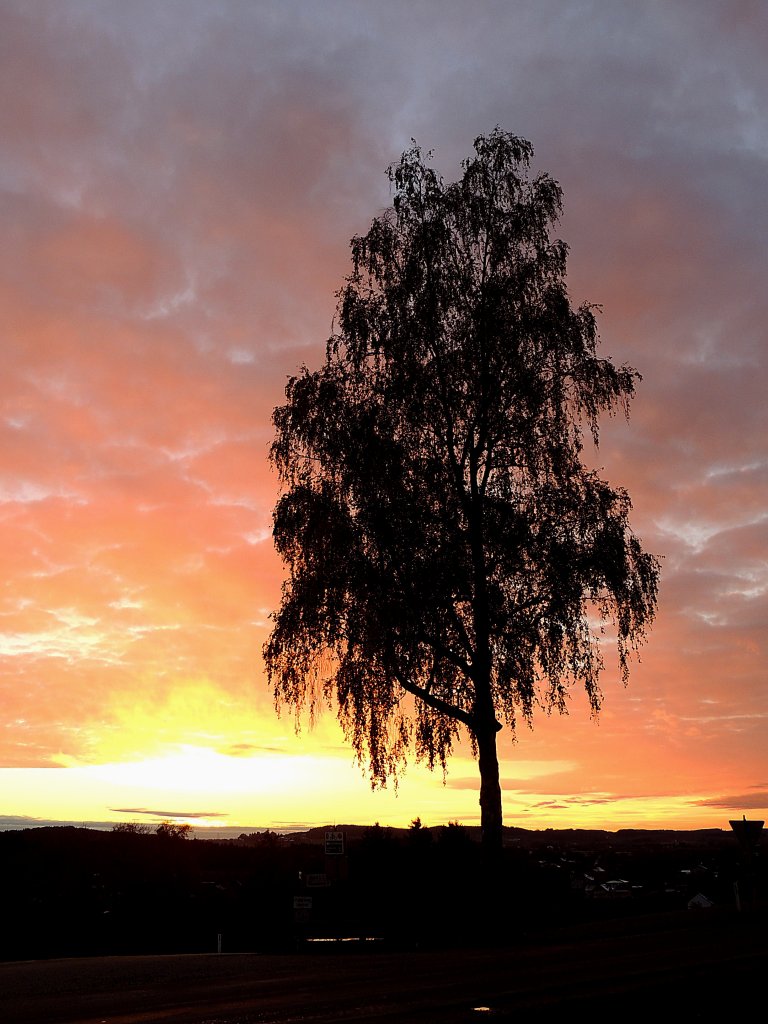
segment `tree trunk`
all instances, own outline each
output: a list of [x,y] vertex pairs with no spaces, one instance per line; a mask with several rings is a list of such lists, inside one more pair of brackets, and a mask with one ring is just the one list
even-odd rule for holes
[[496,741],[498,727],[494,718],[493,725],[476,731],[479,758],[480,786],[481,826],[482,843],[484,850],[494,855],[500,853],[502,846],[502,802]]

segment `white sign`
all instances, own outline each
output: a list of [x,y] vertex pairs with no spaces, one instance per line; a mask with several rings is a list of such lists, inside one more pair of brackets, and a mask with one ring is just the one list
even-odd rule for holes
[[330,831],[325,833],[325,851],[326,855],[340,855],[344,853],[344,831]]
[[308,873],[306,876],[306,884],[308,888],[321,888],[328,887],[330,884],[327,874],[323,873]]

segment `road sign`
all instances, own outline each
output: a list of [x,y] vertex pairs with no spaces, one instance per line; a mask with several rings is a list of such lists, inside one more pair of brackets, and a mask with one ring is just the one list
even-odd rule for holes
[[326,873],[308,873],[306,876],[306,884],[308,888],[324,888],[329,886],[330,882]]
[[293,910],[312,910],[313,901],[312,897],[302,896],[293,896]]
[[325,833],[325,855],[342,855],[344,852],[344,831],[330,831]]

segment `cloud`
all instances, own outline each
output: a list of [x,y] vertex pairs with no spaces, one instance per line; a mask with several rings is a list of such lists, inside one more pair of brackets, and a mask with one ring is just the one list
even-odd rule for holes
[[278,746],[266,746],[243,742],[243,743],[230,744],[219,751],[226,756],[247,758],[261,754],[282,754],[284,749]]
[[181,819],[189,819],[193,820],[204,819],[226,818],[228,815],[215,811],[181,811],[157,809],[138,807],[112,807],[108,809],[114,813],[145,816],[150,816],[154,818],[174,820]]
[[[579,766],[576,762],[564,760],[540,761],[522,760],[514,762],[516,775],[502,778],[502,786],[504,790],[513,790],[528,786],[536,787],[540,785],[539,779],[551,776],[566,776],[571,775],[577,771]],[[446,780],[446,787],[453,789],[478,789],[478,777],[463,777],[453,778],[449,776]]]
[[[765,266],[766,12],[763,5],[682,1],[672,5],[517,2],[443,3],[361,5],[343,1],[250,5],[183,0],[28,5],[8,0],[0,12],[0,213],[5,231],[0,261],[3,373],[0,383],[0,556],[3,562],[0,764],[28,766],[97,758],[120,721],[177,734],[161,716],[168,697],[203,680],[234,708],[217,742],[244,755],[259,749],[261,716],[272,714],[259,655],[283,576],[269,540],[277,482],[267,463],[272,411],[299,364],[318,365],[332,325],[336,291],[349,271],[348,240],[391,200],[384,169],[416,137],[451,179],[475,136],[499,124],[534,141],[536,170],[546,168],[563,184],[566,209],[559,230],[571,247],[568,281],[574,301],[599,301],[602,352],[643,372],[630,422],[607,421],[598,452],[585,451],[610,481],[627,487],[634,502],[633,524],[648,548],[664,556],[660,615],[625,698],[608,663],[600,734],[572,718],[518,737],[527,762],[570,764],[581,789],[654,790],[659,774],[682,791],[715,792],[716,766],[729,765],[728,791],[741,792],[764,763],[766,623],[767,378]],[[505,786],[522,791],[538,784],[504,747]],[[476,789],[476,778],[448,779],[450,790]]]
[[768,789],[761,792],[753,792],[741,795],[714,797],[696,801],[699,806],[719,808],[736,811],[755,809],[768,811]]

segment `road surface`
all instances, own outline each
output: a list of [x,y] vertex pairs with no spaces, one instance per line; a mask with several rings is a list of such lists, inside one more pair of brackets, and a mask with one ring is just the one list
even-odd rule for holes
[[764,1006],[764,979],[768,973],[768,929],[765,915],[716,915],[703,911],[676,918],[611,922],[491,950],[313,952],[291,955],[223,954],[86,958],[0,964],[0,1020],[5,1024],[334,1024],[357,1022],[447,1024],[487,1021],[561,1021],[566,1014],[594,1021],[668,1020],[680,1014],[685,1021],[741,1017],[752,1001]]

